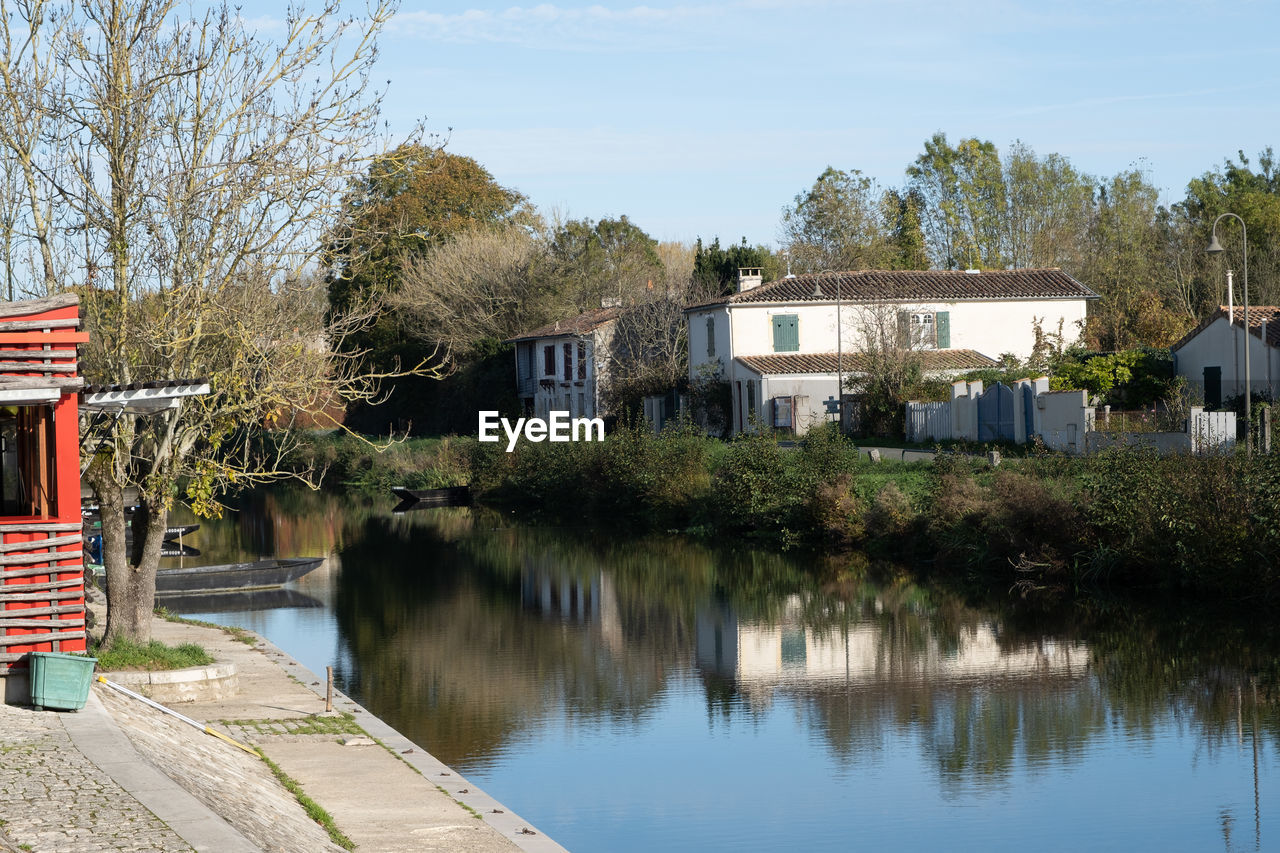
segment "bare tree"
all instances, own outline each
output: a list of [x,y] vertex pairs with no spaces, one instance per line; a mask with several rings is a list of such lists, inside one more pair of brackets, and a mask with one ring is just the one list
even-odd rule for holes
[[500,340],[552,317],[558,307],[553,293],[540,286],[536,273],[537,260],[544,254],[544,245],[524,227],[512,225],[474,227],[459,234],[426,254],[407,255],[402,263],[399,291],[389,299],[389,305],[401,314],[402,324],[421,340],[440,345],[451,357],[467,355],[485,340]]
[[[66,217],[67,209],[59,204],[54,184],[68,163],[67,124],[59,109],[65,86],[55,45],[66,35],[67,19],[58,5],[39,0],[12,0],[0,3],[0,156],[5,170],[1,251],[6,267],[8,299],[14,298],[17,285],[30,296],[56,292],[65,285],[67,254],[58,252],[58,228],[74,227]],[[22,282],[16,282],[16,271],[24,266],[32,273]]]
[[684,311],[685,306],[713,300],[717,294],[715,286],[695,284],[690,276],[681,287],[674,285],[665,293],[654,291],[645,299],[637,300],[628,306],[618,320],[608,354],[608,383],[605,394],[609,402],[608,409],[617,412],[636,405],[644,396],[662,393],[682,386],[688,378],[688,329]]
[[[227,488],[283,476],[272,455],[259,452],[254,433],[294,411],[317,409],[327,394],[353,399],[377,395],[376,378],[359,372],[356,352],[340,353],[338,343],[372,316],[365,303],[325,324],[322,282],[311,268],[343,193],[374,150],[378,98],[369,85],[377,34],[392,16],[393,4],[381,0],[363,17],[342,19],[333,0],[314,14],[292,10],[280,38],[265,42],[227,4],[185,17],[174,0],[91,0],[57,5],[16,0],[0,4],[0,18],[26,21],[21,37],[0,30],[10,69],[42,69],[46,76],[6,77],[0,108],[10,114],[30,103],[41,121],[0,137],[11,165],[31,156],[33,182],[26,225],[35,246],[50,245],[32,272],[51,290],[66,286],[56,265],[61,252],[77,272],[91,342],[83,351],[84,373],[99,382],[201,377],[211,382],[212,396],[149,416],[123,415],[95,447],[87,475],[103,505],[104,554],[110,591],[106,638],[148,638],[159,552],[170,506],[182,496],[200,513],[217,512],[217,497]],[[139,547],[125,555],[123,490],[136,486],[144,510],[134,521]],[[66,220],[60,228],[40,227],[38,200],[53,198]]]
[[879,435],[896,434],[903,414],[902,406],[911,390],[923,380],[923,360],[921,351],[932,346],[925,325],[913,322],[913,316],[923,313],[909,306],[893,303],[870,303],[852,307],[854,330],[850,337],[852,351],[847,362],[846,386],[861,399],[861,413],[864,430]]

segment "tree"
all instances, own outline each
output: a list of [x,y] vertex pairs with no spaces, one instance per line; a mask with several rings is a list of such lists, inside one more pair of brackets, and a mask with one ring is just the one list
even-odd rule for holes
[[920,387],[923,380],[923,358],[920,351],[925,344],[923,328],[910,323],[911,307],[895,303],[869,303],[850,307],[856,322],[851,355],[846,365],[846,387],[860,398],[860,413],[863,432],[874,435],[902,435],[905,401]]
[[409,334],[429,346],[444,345],[451,361],[466,360],[489,342],[497,342],[550,319],[555,312],[554,297],[536,279],[536,269],[545,249],[526,229],[514,225],[476,226],[459,233],[429,253],[405,255],[399,275],[400,286],[387,303]]
[[665,281],[665,273],[655,240],[623,215],[616,219],[607,218],[597,222],[587,219],[566,221],[554,229],[541,275],[551,288],[556,290],[574,313],[600,307],[603,301],[631,302],[649,299],[655,284]]
[[1016,268],[1069,268],[1077,263],[1093,202],[1091,178],[1077,171],[1065,157],[1053,153],[1041,158],[1027,145],[1015,141],[1002,163],[1005,207],[1002,256],[1008,266]]
[[726,248],[722,248],[718,236],[708,245],[704,245],[700,237],[697,241],[694,250],[692,275],[700,288],[710,290],[719,295],[729,295],[736,291],[740,268],[761,268],[763,280],[767,282],[781,277],[781,269],[777,256],[763,245],[749,246],[744,236],[740,244],[731,244]]
[[[393,295],[400,290],[403,270],[426,259],[433,251],[458,236],[484,227],[537,226],[536,218],[522,193],[499,185],[490,173],[473,159],[416,142],[409,143],[373,160],[364,174],[351,182],[325,258],[330,271],[329,296],[334,312],[342,313],[369,296]],[[385,312],[371,328],[352,338],[351,347],[368,350],[372,363],[387,371],[419,360],[435,346],[429,340],[425,351],[420,336],[412,334],[395,311]]]
[[1000,268],[1004,266],[1001,239],[1005,192],[1001,162],[993,143],[972,138],[963,140],[954,147],[949,145],[944,133],[939,132],[925,143],[925,150],[907,170],[910,186],[925,202],[924,229],[934,264],[941,269],[974,268]]
[[[57,69],[29,85],[6,77],[4,96],[9,106],[23,101],[42,118],[37,133],[0,137],[7,168],[21,173],[24,156],[34,163],[22,231],[33,261],[29,279],[55,287],[77,280],[91,343],[82,351],[83,372],[97,383],[207,377],[211,396],[147,416],[122,414],[92,448],[87,476],[102,502],[104,553],[110,596],[105,639],[149,637],[155,575],[168,512],[181,487],[197,513],[217,512],[217,497],[226,489],[283,475],[253,436],[295,410],[318,409],[329,394],[358,398],[376,391],[340,345],[368,316],[359,302],[324,323],[323,281],[307,272],[321,242],[319,223],[332,220],[343,188],[364,165],[359,156],[373,144],[377,103],[368,86],[377,35],[394,10],[382,2],[361,19],[339,21],[335,2],[313,14],[289,13],[282,37],[270,44],[248,30],[235,10],[225,4],[186,18],[170,0],[90,0],[58,7],[35,0],[15,0],[0,7],[3,17],[26,25],[19,53],[5,40],[0,66]],[[142,509],[134,518],[136,548],[125,554],[124,488],[136,487]],[[37,215],[51,197],[67,225],[55,228]],[[48,277],[44,257],[60,267]]]
[[1187,311],[1186,300],[1175,287],[1178,280],[1176,266],[1169,265],[1168,240],[1172,236],[1163,224],[1167,213],[1158,205],[1158,191],[1137,168],[1122,172],[1098,188],[1095,206],[1085,236],[1081,262],[1077,274],[1103,297],[1090,313],[1087,333],[1093,346],[1106,350],[1119,350],[1141,345],[1168,346],[1192,325],[1195,317]]
[[643,397],[685,387],[688,381],[688,327],[684,313],[686,306],[715,299],[719,292],[694,279],[687,279],[682,287],[647,293],[647,297],[633,301],[618,319],[609,349],[608,385],[604,390],[608,410],[619,413],[638,410]]
[[[1188,242],[1199,249],[1194,259],[1200,266],[1198,277],[1204,290],[1214,294],[1224,291],[1225,267],[1240,270],[1240,249],[1237,223],[1224,221],[1218,231],[1228,249],[1222,260],[1205,258],[1203,247],[1207,245],[1214,220],[1225,211],[1235,213],[1245,221],[1248,234],[1250,295],[1252,304],[1275,304],[1280,298],[1280,215],[1280,168],[1270,147],[1260,152],[1256,159],[1256,169],[1243,151],[1238,152],[1236,161],[1227,160],[1221,167],[1189,182],[1185,199],[1174,208],[1195,239]],[[1237,241],[1237,245],[1228,245],[1227,240]]]
[[797,195],[792,206],[783,209],[780,240],[790,253],[792,271],[799,273],[884,268],[892,254],[888,232],[881,216],[881,198],[874,181],[857,170],[846,172],[828,166],[808,191]]
[[913,190],[902,192],[887,189],[881,200],[882,215],[889,233],[889,251],[887,268],[898,270],[925,270],[930,268],[921,216],[925,204],[919,193]]

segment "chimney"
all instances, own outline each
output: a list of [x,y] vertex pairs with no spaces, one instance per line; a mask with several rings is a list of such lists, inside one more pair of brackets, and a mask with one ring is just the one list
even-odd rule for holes
[[762,277],[761,268],[739,268],[738,273],[738,292],[740,293],[748,291],[762,285]]

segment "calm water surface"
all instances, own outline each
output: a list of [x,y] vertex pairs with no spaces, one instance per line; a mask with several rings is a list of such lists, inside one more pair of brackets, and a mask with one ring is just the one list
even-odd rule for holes
[[219,608],[188,607],[194,616],[258,630],[316,672],[331,664],[342,689],[574,851],[831,850],[1280,850],[1280,726],[1277,649],[1251,628],[1128,614],[1029,618],[984,611],[905,579],[872,583],[846,567],[758,552],[713,550],[676,538],[618,539],[511,524],[496,514],[455,508],[391,515],[392,501],[367,503],[278,491],[246,498],[243,511],[209,523],[186,541],[204,552],[195,562],[328,554],[327,564],[288,592]]

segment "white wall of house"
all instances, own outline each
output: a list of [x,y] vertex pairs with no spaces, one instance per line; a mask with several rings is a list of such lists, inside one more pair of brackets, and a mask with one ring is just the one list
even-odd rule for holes
[[[692,312],[687,315],[689,342],[690,380],[694,381],[699,377],[698,368],[709,363],[713,372],[718,365],[722,371],[732,358],[730,338],[729,313],[723,305],[714,309]],[[709,333],[708,320],[711,324]]]
[[1226,317],[1219,317],[1175,352],[1176,372],[1203,394],[1206,367],[1218,367],[1221,371],[1221,392],[1223,400],[1243,394],[1245,373],[1244,358],[1244,343],[1247,337],[1249,344],[1250,372],[1251,387],[1255,393],[1266,393],[1269,389],[1273,399],[1280,397],[1280,352],[1254,335],[1246,335],[1242,327],[1230,324]]
[[[767,426],[773,423],[773,399],[778,398],[795,398],[791,429],[798,435],[804,434],[815,424],[835,418],[826,413],[825,400],[836,395],[837,382],[835,374],[795,374],[761,375],[737,362],[733,362],[729,374],[733,412],[733,432],[749,431],[753,411],[760,423]],[[755,409],[747,408],[754,402]]]
[[[839,335],[837,331],[837,307],[835,302],[809,302],[786,305],[748,304],[721,305],[688,313],[691,377],[697,377],[699,366],[720,357],[726,364],[731,357],[774,354],[774,316],[796,315],[800,353],[854,352],[860,349],[869,308],[847,303],[840,307]],[[950,349],[972,349],[992,358],[1011,352],[1023,358],[1030,355],[1034,342],[1033,321],[1039,319],[1045,332],[1057,332],[1060,320],[1068,341],[1076,338],[1087,312],[1084,299],[1060,299],[1056,300],[1011,300],[903,303],[890,305],[892,310],[934,314],[943,311],[950,313]],[[712,321],[715,355],[708,355],[708,318]]]

